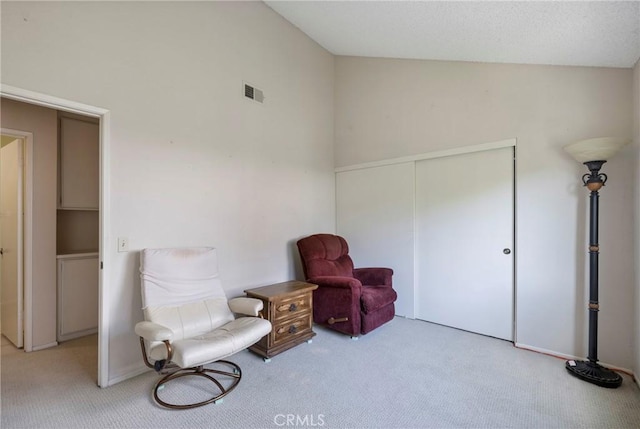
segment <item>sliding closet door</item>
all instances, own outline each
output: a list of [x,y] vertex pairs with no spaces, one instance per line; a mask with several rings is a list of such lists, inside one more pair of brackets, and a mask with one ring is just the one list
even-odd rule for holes
[[420,161],[416,162],[416,318],[507,340],[513,340],[514,308],[513,258],[514,228],[514,174],[513,147],[492,150]]
[[396,305],[396,314],[413,318],[414,274],[413,258],[414,242],[413,218],[414,204],[414,164],[411,162],[398,164],[340,172],[336,174],[336,192],[337,230],[338,234],[344,236],[350,246],[350,254],[357,267],[376,266],[389,267],[394,270],[393,284],[398,294]]

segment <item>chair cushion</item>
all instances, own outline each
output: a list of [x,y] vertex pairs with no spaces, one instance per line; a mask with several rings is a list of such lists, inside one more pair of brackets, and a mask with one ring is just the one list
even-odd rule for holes
[[[242,317],[234,320],[208,333],[194,337],[171,342],[174,353],[171,361],[183,368],[201,365],[227,357],[254,344],[271,331],[271,323],[265,319],[250,317]],[[150,350],[150,357],[155,360],[167,359],[165,345],[156,343]]]
[[321,276],[334,276],[353,277],[353,262],[348,253],[349,250],[347,242],[342,237],[329,234],[316,234],[297,241],[297,245],[303,261],[303,267],[306,279]]
[[397,298],[397,293],[391,287],[385,286],[362,286],[361,305],[362,311],[366,314],[374,312],[379,309],[393,303]]
[[234,317],[225,298],[215,298],[202,301],[173,306],[148,307],[144,309],[145,320],[153,322],[166,327],[173,331],[173,340],[179,340],[190,337],[202,335],[218,328],[233,320]]
[[141,261],[140,266],[142,289],[142,300],[143,308],[165,306],[173,306],[200,301],[212,298],[226,298],[218,274],[217,253],[215,248],[206,247],[191,248],[143,249],[140,254]]

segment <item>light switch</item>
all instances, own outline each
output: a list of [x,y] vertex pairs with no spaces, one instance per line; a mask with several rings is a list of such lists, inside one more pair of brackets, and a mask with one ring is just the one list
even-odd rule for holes
[[118,252],[124,252],[128,251],[128,238],[124,237],[118,237]]

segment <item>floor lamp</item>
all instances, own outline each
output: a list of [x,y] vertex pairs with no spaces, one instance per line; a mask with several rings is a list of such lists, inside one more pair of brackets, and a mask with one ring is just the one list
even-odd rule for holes
[[598,258],[599,254],[598,235],[598,216],[599,190],[604,186],[608,176],[600,171],[601,167],[607,160],[617,153],[619,149],[628,142],[620,139],[612,138],[597,138],[575,142],[563,148],[578,161],[586,165],[590,172],[583,175],[582,180],[584,184],[590,191],[589,249],[589,303],[588,307],[589,321],[589,345],[587,361],[570,360],[566,361],[566,368],[571,374],[583,380],[603,387],[616,388],[622,384],[622,377],[617,373],[598,364],[597,351],[598,317],[599,306],[598,299]]

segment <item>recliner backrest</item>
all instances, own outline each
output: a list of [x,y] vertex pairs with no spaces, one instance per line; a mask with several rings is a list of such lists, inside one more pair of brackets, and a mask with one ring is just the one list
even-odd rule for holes
[[342,237],[330,234],[317,234],[298,240],[297,245],[301,256],[304,273],[307,279],[319,276],[334,276],[353,277],[354,264],[348,253],[349,249],[346,240]]
[[175,339],[189,338],[203,334],[232,321],[234,317],[228,306],[227,299],[219,279],[216,249],[207,247],[171,249],[144,249],[141,253],[140,267],[143,311],[147,320],[173,329]]

